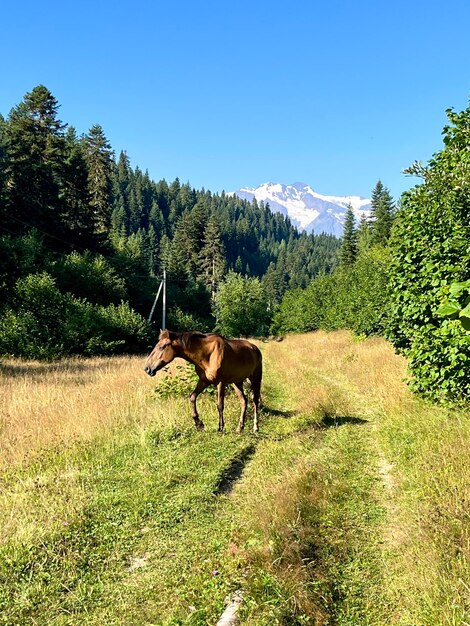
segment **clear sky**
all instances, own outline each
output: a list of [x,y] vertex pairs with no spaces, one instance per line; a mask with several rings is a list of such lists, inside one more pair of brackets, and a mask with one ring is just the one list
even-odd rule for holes
[[440,148],[446,108],[466,109],[470,92],[470,0],[323,0],[154,1],[66,0],[4,2],[0,14],[0,112],[6,115],[36,84],[47,85],[61,105],[59,117],[82,133],[95,123],[101,124],[115,151],[126,150],[133,164],[148,170],[153,179],[179,180],[214,191],[229,191],[270,181],[288,183],[303,181],[324,194],[368,196],[379,177],[395,197],[416,182],[400,172],[416,159],[426,161]]

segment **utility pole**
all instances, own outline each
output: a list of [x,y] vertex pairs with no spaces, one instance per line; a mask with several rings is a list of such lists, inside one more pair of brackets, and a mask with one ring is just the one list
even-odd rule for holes
[[162,316],[162,330],[165,330],[166,326],[166,269],[163,269],[163,282],[162,280],[163,288],[163,297]]
[[148,318],[149,323],[150,322],[153,316],[158,299],[163,286],[163,280],[162,280],[159,286],[158,291],[154,300],[152,308]]
[[165,330],[166,324],[166,268],[163,271],[163,278],[159,286],[151,311],[149,315],[148,320],[150,322],[153,316],[157,302],[161,293],[163,289],[162,308],[162,330]]

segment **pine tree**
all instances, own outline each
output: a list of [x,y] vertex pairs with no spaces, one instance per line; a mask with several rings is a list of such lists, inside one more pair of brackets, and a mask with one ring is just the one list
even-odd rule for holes
[[349,204],[346,214],[341,248],[340,251],[340,259],[341,265],[346,266],[346,267],[352,265],[355,261],[357,257],[357,232],[355,226],[355,218],[351,204]]
[[62,202],[62,214],[61,218],[65,228],[67,240],[81,248],[94,248],[98,245],[94,235],[96,229],[92,212],[89,205],[90,201],[88,189],[88,170],[82,143],[78,139],[74,128],[70,127],[67,131],[65,138],[65,146],[63,168],[63,176],[60,186],[60,195]]
[[365,251],[370,248],[371,244],[372,234],[372,229],[371,224],[364,213],[361,216],[361,218],[357,232],[357,248],[359,254]]
[[114,153],[100,125],[96,124],[91,127],[89,134],[84,137],[84,144],[86,157],[88,168],[88,189],[90,196],[90,205],[94,213],[94,217],[97,231],[101,235],[108,234],[111,225],[112,205],[112,173],[114,166]]
[[372,193],[371,203],[372,207],[372,224],[371,241],[372,245],[386,245],[390,237],[394,216],[395,208],[393,200],[389,190],[379,180],[376,185]]
[[157,237],[161,237],[161,236],[165,230],[165,224],[163,215],[157,201],[153,199],[151,206],[148,219],[149,223],[154,229]]
[[189,213],[185,212],[178,220],[175,226],[174,236],[171,242],[166,268],[169,273],[183,282],[189,278],[195,279],[197,274],[197,264],[196,262],[198,249],[197,242],[192,227],[192,221]]
[[35,227],[55,237],[62,235],[62,226],[60,218],[60,183],[63,177],[63,163],[65,146],[64,135],[65,125],[57,118],[58,102],[47,88],[41,85],[25,95],[24,100],[11,111],[4,131],[6,152],[5,175],[8,182],[5,201],[10,221],[10,228],[20,233]]
[[224,275],[225,267],[225,259],[224,248],[217,222],[213,216],[209,221],[205,230],[203,244],[202,248],[199,254],[199,261],[200,275],[205,285],[210,291],[213,299],[218,286]]
[[[6,187],[6,180],[5,171],[7,158],[6,143],[6,121],[0,113],[0,216],[4,215],[6,211],[5,203]],[[2,221],[4,221],[6,217],[2,217]]]

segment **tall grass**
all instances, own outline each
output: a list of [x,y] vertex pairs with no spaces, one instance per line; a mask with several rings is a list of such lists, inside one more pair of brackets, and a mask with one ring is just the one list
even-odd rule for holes
[[141,358],[71,359],[53,365],[10,360],[0,367],[1,453],[3,468],[0,478],[0,624],[161,624],[166,625],[215,623],[228,593],[243,588],[242,623],[249,625],[286,624],[402,626],[464,625],[470,622],[470,482],[467,467],[470,424],[468,412],[434,407],[412,396],[404,383],[406,363],[381,339],[356,340],[348,332],[319,332],[262,344],[265,368],[260,435],[234,435],[240,407],[235,396],[228,396],[226,407],[227,434],[218,435],[215,398],[203,394],[198,403],[207,431],[195,433],[186,396],[160,396],[153,390],[163,374],[152,380],[143,373]]

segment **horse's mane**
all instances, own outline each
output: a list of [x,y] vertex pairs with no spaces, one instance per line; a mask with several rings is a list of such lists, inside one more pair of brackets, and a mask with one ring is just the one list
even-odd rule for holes
[[225,337],[218,333],[204,333],[197,331],[192,332],[178,333],[179,337],[178,337],[184,349],[189,349],[191,343],[193,339],[204,339],[210,337],[220,337],[225,340]]
[[177,340],[182,346],[184,350],[190,349],[192,340],[195,339],[203,339],[214,336],[219,337],[225,340],[227,339],[224,336],[218,333],[203,333],[198,331],[184,332],[178,332],[165,330],[161,332],[160,339],[165,336],[167,336],[173,340]]

